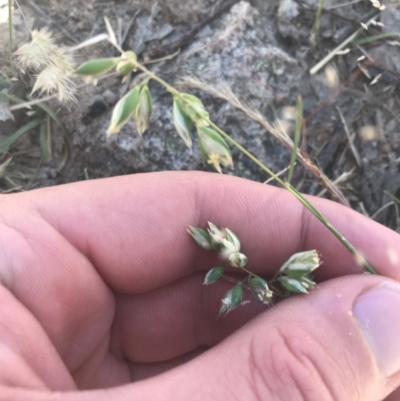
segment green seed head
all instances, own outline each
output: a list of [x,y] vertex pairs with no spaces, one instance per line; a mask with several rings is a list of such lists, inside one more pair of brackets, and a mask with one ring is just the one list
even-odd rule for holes
[[213,250],[213,246],[212,245],[210,236],[206,231],[202,229],[197,227],[189,226],[188,230],[187,231],[195,243],[202,248],[208,250]]
[[241,245],[239,240],[237,236],[230,230],[227,228],[223,229],[224,238],[221,243],[221,254],[224,259],[228,259],[231,254],[238,253],[240,250]]
[[297,278],[304,276],[310,273],[320,266],[321,262],[318,254],[316,250],[309,251],[297,253],[291,256],[282,266],[279,271],[280,272],[288,276],[288,277]]
[[114,108],[112,116],[110,125],[107,131],[107,135],[119,132],[122,127],[133,115],[137,107],[139,100],[139,89],[137,86],[131,90],[122,98],[118,102]]
[[243,288],[241,282],[227,292],[222,300],[221,306],[220,310],[219,315],[226,314],[240,305],[243,299]]
[[74,74],[87,78],[92,78],[97,77],[106,73],[112,70],[117,65],[121,58],[105,58],[103,59],[97,59],[89,61],[83,64],[75,70]]
[[215,250],[219,250],[221,249],[221,245],[225,238],[225,233],[223,229],[219,229],[217,226],[210,222],[208,222],[209,227],[207,231],[210,237],[212,245]]
[[225,269],[225,265],[223,264],[222,264],[215,267],[208,271],[204,280],[204,284],[206,285],[211,284],[217,281],[223,274]]
[[282,286],[290,292],[294,294],[298,294],[303,293],[305,294],[309,292],[308,291],[306,287],[305,288],[301,281],[294,278],[283,276],[284,277],[279,277],[278,279]]
[[185,113],[191,121],[196,127],[205,126],[209,126],[209,114],[206,110],[201,100],[195,96],[184,92],[181,96],[183,108]]
[[248,261],[248,260],[247,256],[242,253],[236,252],[238,253],[233,253],[229,256],[228,260],[230,265],[233,267],[240,268],[245,267]]
[[198,127],[198,138],[200,150],[205,160],[215,168],[218,172],[223,173],[220,166],[221,164],[226,167],[233,167],[233,161],[230,150],[226,142],[218,132],[211,128],[202,126],[204,127]]
[[248,283],[251,289],[252,294],[259,300],[265,304],[271,304],[272,299],[274,294],[270,289],[267,282],[263,279],[259,277],[252,277],[248,279]]
[[123,53],[116,67],[117,72],[121,75],[125,77],[135,70],[137,65],[136,60],[136,56],[132,51],[128,51],[128,52]]
[[152,112],[152,101],[150,92],[147,84],[141,86],[139,96],[139,101],[137,105],[135,110],[134,117],[138,133],[141,135],[145,132],[148,127],[149,122]]
[[173,106],[173,123],[176,130],[187,146],[190,148],[192,147],[192,140],[191,136],[192,124],[184,109],[182,100],[175,96]]

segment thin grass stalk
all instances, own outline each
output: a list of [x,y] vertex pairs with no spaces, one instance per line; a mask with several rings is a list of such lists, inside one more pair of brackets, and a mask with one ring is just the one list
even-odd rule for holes
[[260,161],[253,155],[221,129],[215,124],[210,121],[210,125],[222,136],[250,159],[268,174],[272,177],[283,187],[293,195],[319,220],[329,229],[332,233],[348,250],[354,257],[359,264],[368,272],[372,274],[377,274],[376,270],[365,259],[347,240],[313,205],[299,192],[290,184],[285,182],[271,170]]
[[400,199],[389,192],[388,191],[384,191],[384,195],[385,194],[394,202],[400,205]]
[[313,45],[315,42],[315,40],[318,29],[319,29],[320,19],[323,7],[325,0],[319,0],[314,22],[311,32],[310,41]]
[[388,33],[384,33],[375,35],[360,39],[359,40],[355,39],[352,44],[356,46],[367,44],[376,41],[387,38],[400,38],[400,33],[396,32],[386,32]]
[[296,162],[297,152],[299,146],[301,133],[302,129],[303,119],[303,102],[301,96],[299,96],[297,100],[296,111],[296,124],[294,137],[293,148],[290,162],[290,166],[288,176],[288,184],[291,181],[294,170],[295,162]]
[[34,173],[27,184],[25,188],[25,190],[29,191],[30,190],[32,189],[34,182],[36,179],[38,175],[40,169],[44,161],[44,157],[43,154],[36,168]]
[[12,10],[13,0],[8,0],[8,19],[9,39],[9,46],[10,64],[13,77],[14,75],[15,77],[15,73],[14,66],[12,56],[13,44],[12,25]]
[[89,176],[88,169],[86,168],[84,168],[84,174],[85,180],[88,180],[86,181],[90,180],[90,174]]

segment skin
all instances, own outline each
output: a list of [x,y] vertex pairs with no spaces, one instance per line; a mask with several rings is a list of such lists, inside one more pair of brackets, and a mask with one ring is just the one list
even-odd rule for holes
[[[0,197],[0,400],[180,400],[244,399],[249,400],[380,400],[391,393],[400,383],[398,375],[384,379],[353,318],[347,313],[358,295],[388,279],[400,281],[400,235],[343,206],[318,198],[308,198],[369,261],[383,277],[361,275],[362,271],[345,248],[307,211],[287,191],[232,177],[203,173],[174,172],[135,175],[73,184]],[[296,251],[318,249],[324,264],[317,270],[316,279],[320,284],[310,295],[293,297],[269,309],[254,301],[216,320],[222,296],[233,284],[223,280],[207,287],[201,285],[206,271],[218,262],[216,256],[195,246],[185,231],[188,225],[206,227],[207,221],[230,228],[241,240],[243,252],[249,256],[248,270],[269,277]],[[399,399],[400,394],[393,393],[389,400]],[[330,317],[326,310],[336,311]]]

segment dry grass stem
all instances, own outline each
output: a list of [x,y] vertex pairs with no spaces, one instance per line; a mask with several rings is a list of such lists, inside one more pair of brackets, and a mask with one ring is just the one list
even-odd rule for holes
[[332,10],[344,7],[362,2],[364,0],[353,0],[355,1],[351,1],[341,4],[336,4],[326,8],[329,10]]
[[362,165],[361,158],[358,152],[358,151],[354,145],[354,136],[351,135],[345,119],[342,113],[339,108],[338,106],[337,108],[338,112],[341,120],[343,124],[346,135],[351,149],[355,159],[359,167],[363,166]]
[[[347,38],[319,62],[312,68],[310,70],[310,75],[313,75],[317,73],[322,68],[346,46],[355,39],[358,34],[363,28],[360,28],[357,30]],[[367,27],[374,21],[379,17],[380,13],[378,13],[374,16],[364,24]]]
[[[347,172],[344,172],[338,177],[333,181],[333,183],[335,186],[340,184],[346,181],[351,177],[355,170],[355,168],[354,168]],[[327,190],[325,187],[323,190],[319,192],[316,196],[318,197],[322,197],[326,192]]]
[[394,201],[390,201],[377,210],[370,218],[373,220],[375,220],[378,215],[385,210],[393,205],[395,205],[395,203]]
[[[287,167],[277,173],[276,172],[276,176],[280,177],[281,176],[286,172],[289,170],[290,166]],[[270,178],[264,182],[264,184],[268,184],[276,179],[273,177],[272,177]],[[296,166],[296,163],[295,164]]]

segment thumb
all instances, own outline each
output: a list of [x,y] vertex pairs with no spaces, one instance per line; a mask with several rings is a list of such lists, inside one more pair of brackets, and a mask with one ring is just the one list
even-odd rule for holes
[[264,313],[220,344],[189,363],[152,379],[137,383],[131,389],[137,391],[138,399],[146,399],[146,393],[153,400],[223,400],[234,399],[250,401],[266,400],[349,401],[376,401],[384,399],[400,384],[400,294],[400,284],[380,277],[355,275],[329,281],[320,285],[310,294],[290,298]]
[[[189,362],[158,376],[132,384],[105,390],[51,394],[47,397],[30,395],[30,401],[36,400],[61,401],[88,401],[125,400],[132,399],[158,401],[242,400],[251,401],[379,401],[389,396],[388,400],[400,399],[389,395],[400,383],[400,284],[382,277],[354,275],[328,281],[320,285],[310,294],[293,297],[279,304],[262,314],[218,345]],[[19,399],[13,392],[15,401],[28,399],[21,393]]]

